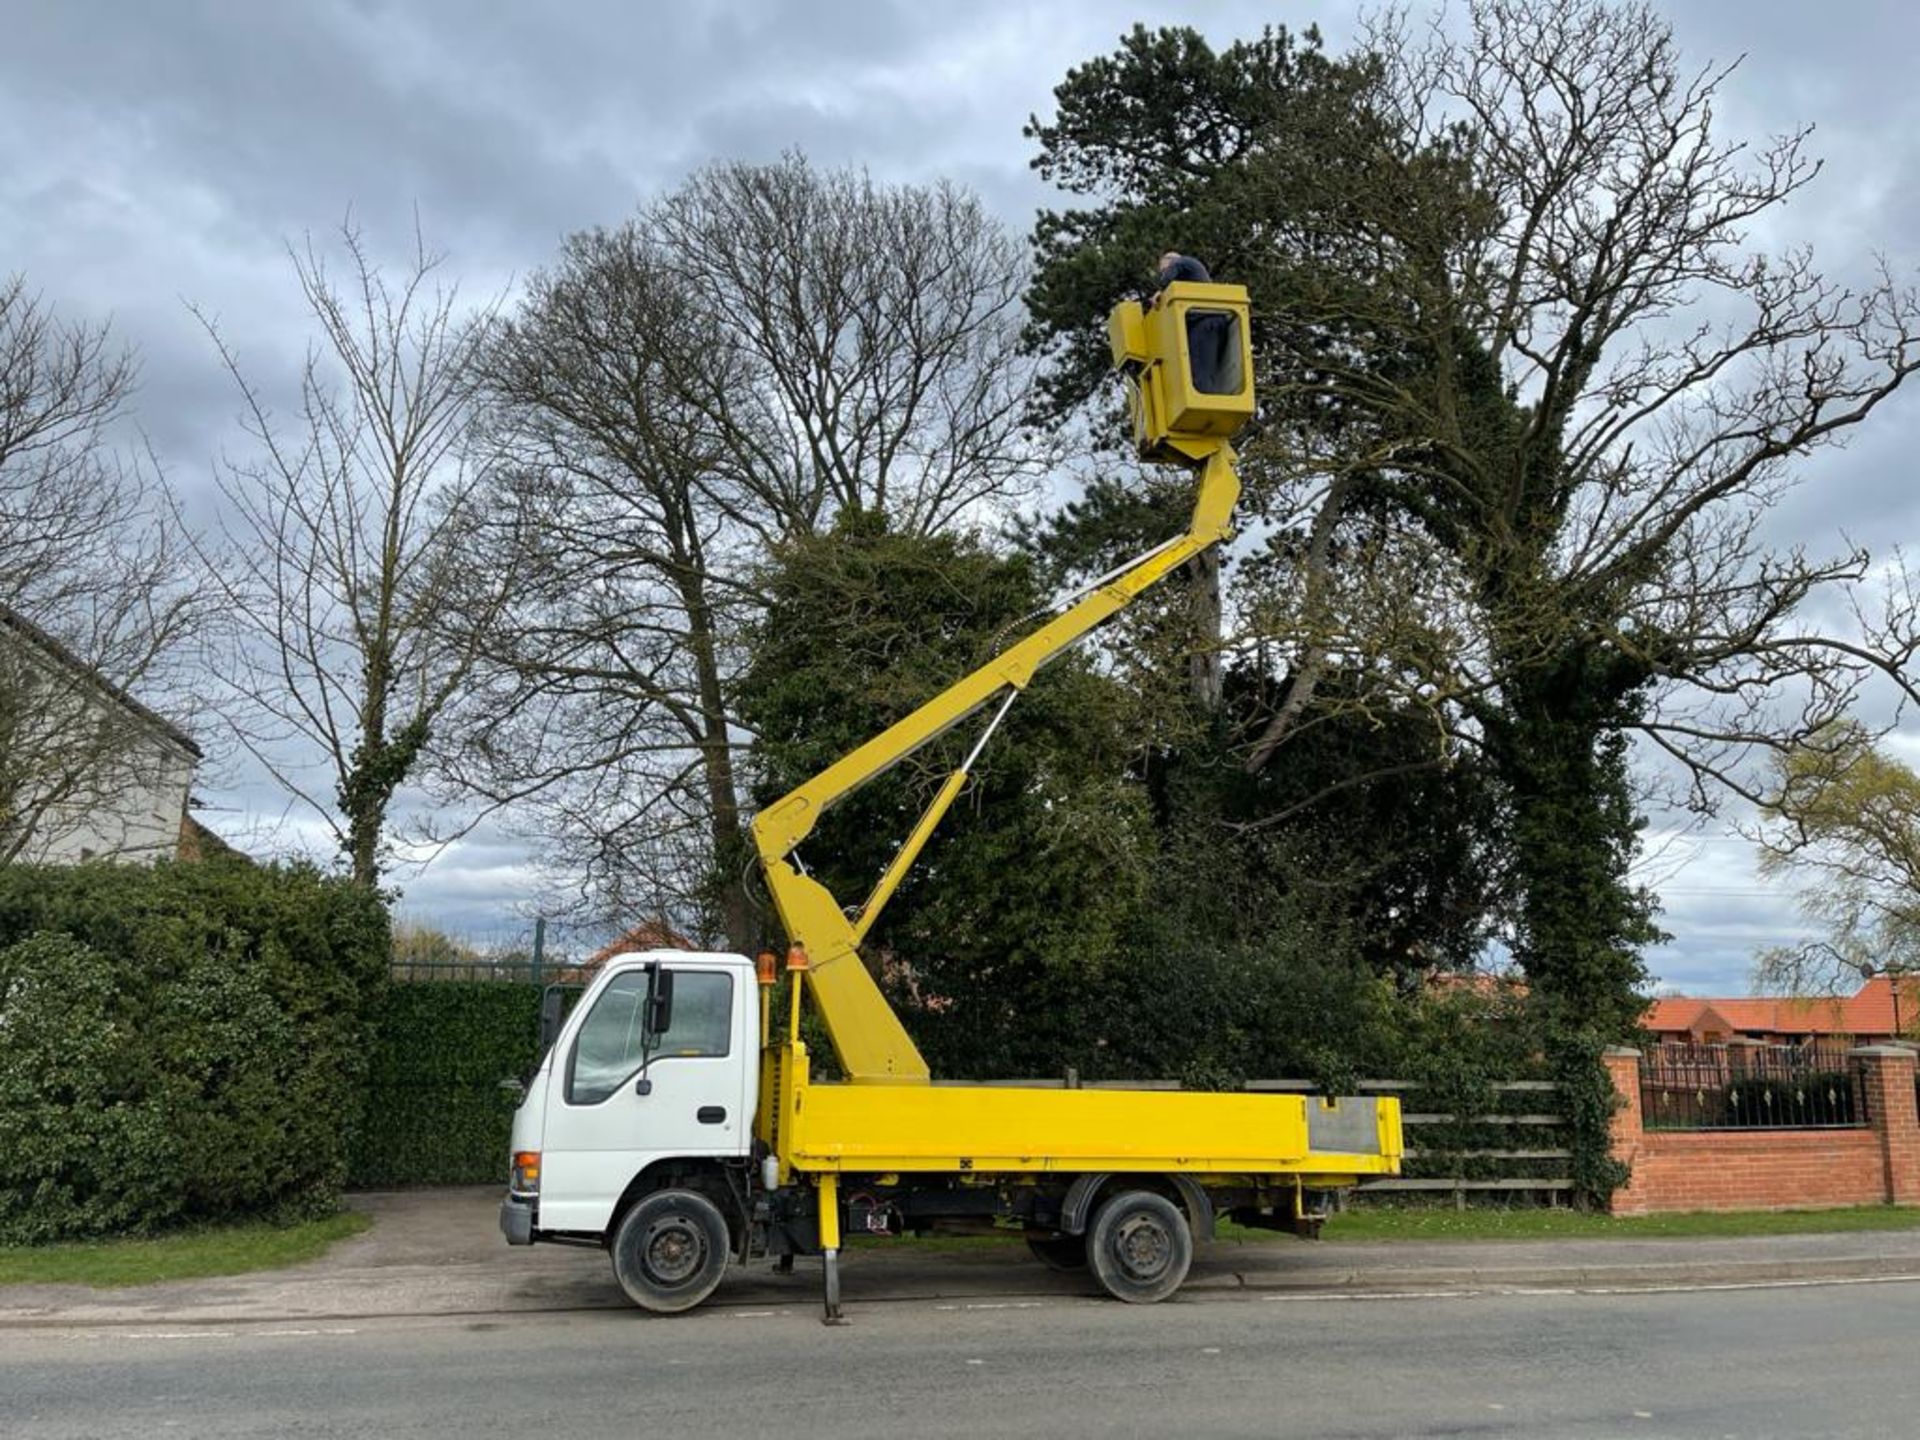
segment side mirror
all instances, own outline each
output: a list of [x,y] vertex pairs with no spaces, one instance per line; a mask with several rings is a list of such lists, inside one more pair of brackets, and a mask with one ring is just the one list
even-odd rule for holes
[[646,1033],[656,1039],[671,1029],[674,971],[652,965],[649,969],[649,985],[646,1003],[644,1026]]

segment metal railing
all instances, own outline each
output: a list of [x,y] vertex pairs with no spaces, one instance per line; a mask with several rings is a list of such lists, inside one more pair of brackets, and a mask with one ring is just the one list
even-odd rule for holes
[[1869,1121],[1866,1093],[1858,1067],[1841,1044],[1786,1045],[1666,1043],[1651,1047],[1640,1057],[1639,1074],[1643,1126],[1649,1130],[1837,1129],[1865,1127]]
[[510,981],[535,984],[543,981],[554,967],[548,965],[537,967],[524,957],[493,959],[418,959],[395,956],[389,964],[390,979],[403,982],[458,981]]

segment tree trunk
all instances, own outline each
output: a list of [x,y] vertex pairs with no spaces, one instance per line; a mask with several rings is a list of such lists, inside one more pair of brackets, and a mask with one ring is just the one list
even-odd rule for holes
[[371,890],[377,888],[379,880],[379,848],[391,785],[382,793],[380,773],[385,770],[387,693],[390,679],[385,655],[377,651],[369,655],[362,669],[366,688],[361,707],[359,735],[340,786],[340,802],[346,825],[345,850],[353,883]]
[[694,663],[701,726],[702,765],[708,797],[716,911],[729,949],[750,954],[760,939],[756,912],[747,893],[743,870],[749,854],[741,818],[737,777],[732,762],[731,739],[714,630],[713,613],[705,592],[704,577],[696,565],[684,570],[681,587],[689,621],[688,641]]
[[1611,1149],[1611,1116],[1617,1102],[1601,1056],[1605,1046],[1628,1039],[1639,1022],[1646,973],[1639,950],[1659,937],[1647,903],[1627,877],[1636,847],[1637,824],[1627,779],[1626,742],[1620,722],[1637,711],[1636,690],[1623,691],[1597,668],[1597,657],[1575,651],[1538,666],[1510,666],[1504,713],[1489,727],[1489,741],[1505,780],[1510,809],[1510,848],[1519,898],[1516,952],[1532,989],[1531,1003],[1568,1135],[1568,1171],[1580,1196],[1603,1201],[1627,1176]]
[[1223,698],[1221,560],[1219,546],[1214,546],[1194,558],[1188,566],[1192,628],[1192,649],[1189,656],[1189,687],[1194,704],[1209,713],[1218,709]]

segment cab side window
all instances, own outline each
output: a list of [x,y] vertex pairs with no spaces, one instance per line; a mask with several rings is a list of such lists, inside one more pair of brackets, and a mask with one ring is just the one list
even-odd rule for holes
[[[567,1070],[566,1099],[576,1105],[598,1104],[610,1096],[639,1071],[644,1058],[643,1025],[647,984],[645,972],[636,970],[615,977],[594,1003],[574,1043]],[[653,1045],[652,1062],[676,1058],[725,1056],[730,1052],[733,980],[729,974],[710,971],[675,970],[673,1012],[670,1027]]]
[[713,971],[675,971],[673,1011],[670,1027],[660,1039],[654,1058],[726,1057],[731,1049],[733,976]]

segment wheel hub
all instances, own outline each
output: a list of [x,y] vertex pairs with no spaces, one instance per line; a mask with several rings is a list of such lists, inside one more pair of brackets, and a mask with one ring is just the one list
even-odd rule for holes
[[684,1282],[698,1272],[704,1260],[704,1243],[698,1229],[685,1217],[668,1215],[655,1223],[648,1230],[644,1251],[648,1271],[661,1283],[669,1285]]
[[1127,1271],[1137,1279],[1150,1280],[1163,1272],[1170,1261],[1172,1249],[1171,1238],[1163,1227],[1147,1216],[1132,1217],[1119,1227],[1115,1239],[1115,1253]]

